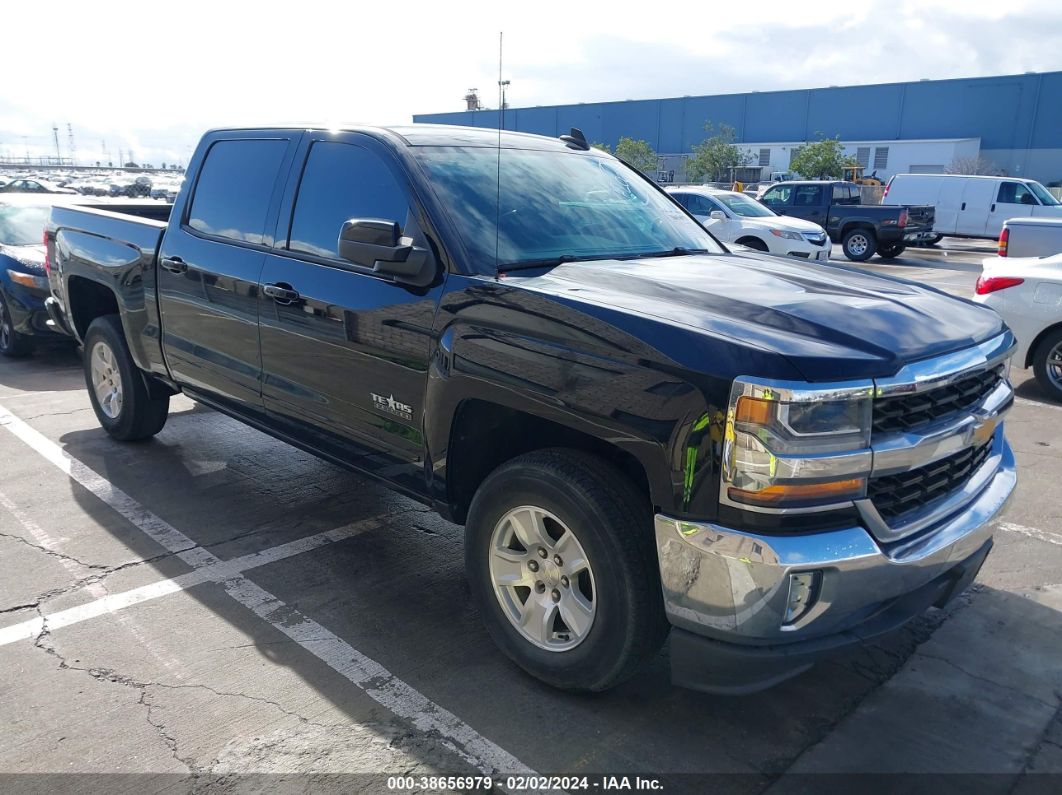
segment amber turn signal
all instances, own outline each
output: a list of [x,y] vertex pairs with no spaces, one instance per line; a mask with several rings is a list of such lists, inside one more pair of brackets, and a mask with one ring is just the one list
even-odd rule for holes
[[822,502],[828,500],[845,500],[861,498],[865,494],[866,478],[850,479],[810,484],[774,484],[757,491],[750,491],[731,487],[728,491],[728,496],[732,500],[754,505],[772,506],[782,503],[813,502]]

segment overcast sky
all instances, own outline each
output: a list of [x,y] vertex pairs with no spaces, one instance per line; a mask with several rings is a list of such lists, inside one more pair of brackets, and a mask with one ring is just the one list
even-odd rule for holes
[[104,145],[116,162],[119,148],[151,163],[186,161],[203,129],[226,124],[305,120],[315,121],[409,122],[413,113],[460,110],[467,88],[478,87],[486,105],[497,107],[498,31],[505,31],[505,78],[511,80],[508,97],[511,107],[990,75],[1062,69],[1062,4],[1055,0],[861,0],[669,3],[660,0],[556,3],[513,0],[478,3],[405,1],[338,3],[299,2],[89,2],[7,0],[2,11],[4,75],[0,88],[0,156],[55,154],[51,125],[59,125],[62,156],[68,156],[67,123],[73,126],[79,161],[105,160]]

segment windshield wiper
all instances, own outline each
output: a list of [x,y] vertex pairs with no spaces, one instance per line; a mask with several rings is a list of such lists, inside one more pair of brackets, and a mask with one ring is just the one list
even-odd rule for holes
[[497,267],[498,273],[555,266],[566,263],[581,261],[608,259],[613,259],[613,256],[584,256],[569,254],[565,254],[554,257],[524,260],[506,263],[500,263]]
[[709,253],[707,249],[697,248],[676,247],[665,251],[650,252],[630,255],[621,258],[625,259],[648,258],[662,257],[685,256],[689,255]]

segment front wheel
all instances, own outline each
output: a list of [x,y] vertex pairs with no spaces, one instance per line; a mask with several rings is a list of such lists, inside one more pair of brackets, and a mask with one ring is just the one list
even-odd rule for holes
[[508,657],[534,677],[559,688],[581,691],[603,691],[630,677],[660,648],[668,632],[653,541],[652,516],[647,502],[637,498],[634,484],[602,459],[575,451],[554,449],[528,453],[502,465],[488,477],[473,498],[465,533],[466,569],[474,599],[493,640]]
[[1062,328],[1047,335],[1037,346],[1033,355],[1034,374],[1039,384],[1050,397],[1062,402]]
[[142,375],[134,363],[126,343],[120,319],[113,314],[94,319],[84,337],[84,370],[91,403],[98,420],[107,433],[116,439],[124,441],[137,441],[152,437],[162,429],[168,416],[169,396],[151,397]]
[[861,262],[869,260],[874,255],[876,248],[876,239],[873,233],[867,229],[857,228],[845,234],[842,241],[842,248],[845,255],[849,260]]
[[902,244],[887,244],[879,246],[878,251],[878,255],[883,259],[891,259],[897,257],[905,250],[906,246]]
[[6,298],[0,293],[0,355],[11,358],[22,358],[33,351],[33,338],[15,331],[14,322],[9,310]]

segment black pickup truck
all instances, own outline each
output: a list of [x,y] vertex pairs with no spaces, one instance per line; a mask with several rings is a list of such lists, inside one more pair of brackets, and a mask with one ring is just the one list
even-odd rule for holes
[[562,688],[600,691],[621,681],[657,652],[670,631],[673,681],[725,693],[762,688],[801,671],[821,657],[893,630],[931,605],[941,605],[971,582],[991,546],[991,525],[1015,485],[1014,461],[1000,421],[1013,400],[1006,369],[1014,338],[992,310],[929,289],[828,264],[807,265],[753,253],[731,253],[653,183],[574,133],[559,140],[510,132],[414,125],[390,128],[283,128],[218,130],[202,138],[167,224],[96,210],[56,207],[46,233],[53,313],[82,341],[89,397],[103,428],[117,440],[141,440],[163,430],[170,396],[179,391],[282,440],[386,483],[465,526],[466,573],[482,618],[501,650],[532,675]]
[[789,215],[817,223],[825,229],[834,243],[840,243],[846,258],[855,261],[867,261],[876,253],[884,259],[896,258],[905,250],[907,244],[931,238],[935,215],[934,206],[887,206],[861,204],[860,185],[843,181],[809,180],[778,183],[769,189],[759,198],[762,203],[780,215]]

